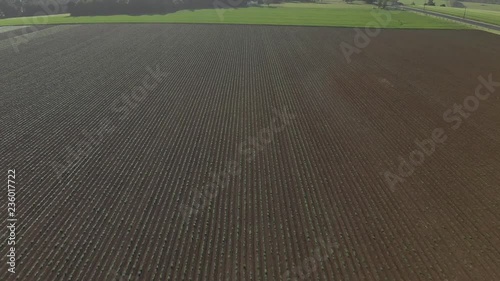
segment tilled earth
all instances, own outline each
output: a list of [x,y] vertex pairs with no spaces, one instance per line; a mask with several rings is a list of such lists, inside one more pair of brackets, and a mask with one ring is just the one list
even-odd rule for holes
[[[345,28],[202,25],[135,25],[45,26],[46,36],[33,35],[14,48],[2,37],[0,59],[0,150],[2,171],[16,169],[16,279],[20,280],[441,280],[500,280],[500,37],[477,31],[383,30],[367,44],[355,46],[356,30]],[[15,279],[7,270],[7,242],[2,242],[1,280]],[[7,191],[2,193],[2,212],[7,220]],[[6,241],[8,232],[2,225],[1,241]],[[353,52],[347,60],[344,52],[349,49]]]

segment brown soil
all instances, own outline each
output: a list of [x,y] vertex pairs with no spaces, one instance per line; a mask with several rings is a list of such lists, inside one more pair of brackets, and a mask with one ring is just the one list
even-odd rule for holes
[[[353,45],[354,29],[340,28],[201,25],[84,25],[21,45],[19,55],[10,50],[0,53],[1,169],[16,168],[18,181],[18,280],[193,280],[286,280],[285,275],[313,280],[500,280],[500,96],[500,87],[454,131],[442,114],[474,93],[480,76],[493,75],[493,81],[500,81],[500,37],[479,31],[441,31],[385,30],[348,63],[339,48],[342,41]],[[448,138],[408,177],[391,189],[384,178],[385,171],[398,172],[399,156],[408,159],[418,140],[430,138],[435,128],[443,128]],[[58,178],[50,163],[64,163],[85,138],[83,131],[94,132],[94,143]],[[132,100],[130,95],[156,65],[165,73],[140,102]],[[296,116],[287,123],[273,122],[273,107]],[[234,159],[242,173],[227,173],[227,163]],[[195,205],[196,189],[212,196]],[[99,131],[100,122],[108,121],[115,128],[113,132]],[[1,264],[0,281],[10,278],[5,261]],[[224,178],[207,191],[212,175]],[[198,208],[188,217],[182,206]],[[6,253],[6,243],[1,242],[0,251]],[[7,232],[1,232],[0,240],[5,241]]]

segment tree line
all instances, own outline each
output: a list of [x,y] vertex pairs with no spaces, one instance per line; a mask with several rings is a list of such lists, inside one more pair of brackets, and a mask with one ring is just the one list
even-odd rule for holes
[[188,9],[221,8],[234,8],[246,5],[246,0],[81,0],[77,2],[69,4],[68,9],[72,16],[99,15],[128,14],[161,14],[174,12],[179,10]]
[[50,14],[65,13],[67,5],[71,0],[0,0],[0,18],[4,18],[26,16],[45,15]]
[[[0,0],[0,18],[27,16],[31,16],[43,14],[65,13],[69,12],[73,16],[100,15],[127,14],[158,14],[174,12],[178,10],[189,9],[220,8],[234,8],[246,6],[247,0]],[[49,10],[53,12],[45,11]]]
[[164,13],[176,11],[176,0],[81,0],[69,8],[71,15],[75,16],[90,15],[100,15],[123,14],[136,14],[159,13]]

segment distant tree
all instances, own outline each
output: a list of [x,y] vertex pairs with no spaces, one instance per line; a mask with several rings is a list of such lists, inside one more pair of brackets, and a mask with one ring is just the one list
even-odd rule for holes
[[69,13],[73,13],[74,9],[76,5],[76,3],[72,1],[73,2],[69,2],[67,6],[67,9]]
[[429,6],[435,6],[435,4],[434,0],[428,0],[428,2],[426,4]]
[[386,8],[388,0],[378,0],[378,7],[384,9]]
[[19,0],[0,0],[0,17],[7,18],[21,16],[23,11],[22,6],[22,2]]
[[184,9],[192,9],[219,8],[233,7],[233,8],[246,6],[248,0],[79,0],[72,8],[71,15],[74,16],[100,15],[123,14],[162,14]]
[[450,0],[450,6],[453,7],[459,8],[463,8],[467,7],[461,2],[456,0]]
[[264,4],[265,4],[269,7],[272,2],[273,4],[273,0],[263,0]]

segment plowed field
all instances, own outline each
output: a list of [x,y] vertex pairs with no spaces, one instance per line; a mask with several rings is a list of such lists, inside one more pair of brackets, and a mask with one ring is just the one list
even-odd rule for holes
[[[500,84],[486,80],[500,81],[500,37],[478,31],[383,30],[347,62],[340,47],[343,41],[354,46],[355,30],[347,28],[192,25],[84,25],[63,29],[30,39],[18,46],[18,51],[5,47],[0,54],[0,149],[2,173],[16,169],[17,211],[16,276],[17,280],[438,280],[500,280]],[[7,230],[0,233],[2,259],[0,280],[15,279],[7,270]],[[7,219],[7,191],[1,196],[2,220]],[[480,99],[473,95],[479,87]]]

